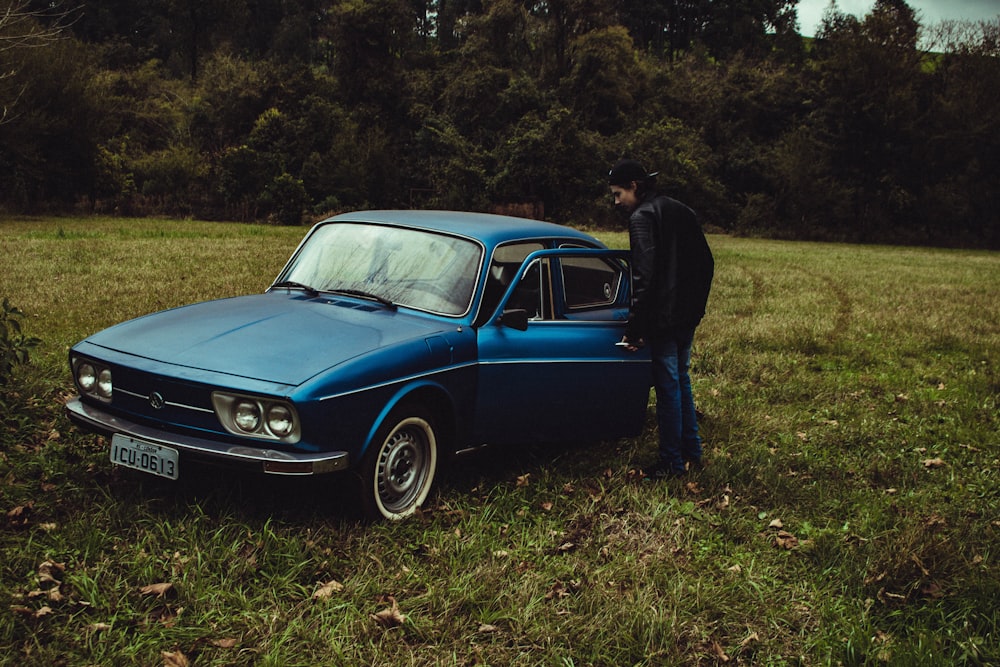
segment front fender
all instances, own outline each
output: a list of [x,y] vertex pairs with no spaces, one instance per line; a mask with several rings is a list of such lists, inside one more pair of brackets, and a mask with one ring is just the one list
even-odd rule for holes
[[360,461],[372,445],[379,446],[375,441],[376,433],[390,413],[400,405],[412,400],[419,402],[432,411],[436,419],[435,426],[439,439],[443,434],[449,442],[445,447],[454,448],[454,435],[458,430],[458,416],[463,411],[456,403],[452,393],[440,383],[426,379],[401,385],[384,405],[378,414],[367,434],[358,457]]

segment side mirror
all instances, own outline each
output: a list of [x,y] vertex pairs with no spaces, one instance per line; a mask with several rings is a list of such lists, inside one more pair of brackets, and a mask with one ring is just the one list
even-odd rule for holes
[[498,320],[500,324],[521,331],[526,331],[528,327],[528,314],[526,310],[522,309],[510,309],[504,311]]

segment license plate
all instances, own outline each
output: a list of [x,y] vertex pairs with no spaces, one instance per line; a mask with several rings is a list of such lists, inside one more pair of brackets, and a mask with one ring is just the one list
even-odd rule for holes
[[178,452],[171,448],[156,444],[133,439],[116,433],[112,438],[110,457],[112,463],[174,480],[178,479]]

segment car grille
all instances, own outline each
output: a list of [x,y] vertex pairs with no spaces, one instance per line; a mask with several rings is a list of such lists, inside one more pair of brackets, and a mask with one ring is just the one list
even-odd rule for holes
[[221,425],[215,415],[211,399],[211,389],[202,385],[184,382],[126,368],[113,368],[114,386],[113,407],[117,410],[126,413],[135,419],[177,427],[178,426],[223,433]]

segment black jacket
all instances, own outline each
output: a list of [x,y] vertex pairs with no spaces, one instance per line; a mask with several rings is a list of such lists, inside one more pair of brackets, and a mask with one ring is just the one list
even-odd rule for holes
[[682,203],[662,195],[648,195],[629,217],[629,232],[633,266],[633,300],[625,336],[630,340],[657,338],[677,330],[696,327],[704,315],[714,272],[714,259],[694,212]]

